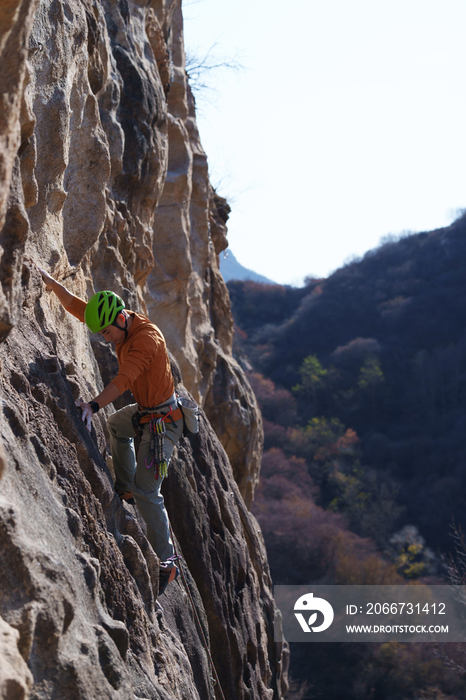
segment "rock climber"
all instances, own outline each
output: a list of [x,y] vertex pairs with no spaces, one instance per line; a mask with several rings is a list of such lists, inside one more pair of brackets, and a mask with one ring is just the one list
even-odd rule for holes
[[[90,432],[92,415],[115,400],[127,389],[131,390],[137,403],[124,407],[110,416],[107,422],[110,438],[110,446],[115,474],[115,489],[121,500],[136,504],[147,526],[147,537],[162,563],[161,571],[170,570],[170,581],[178,571],[173,563],[174,550],[170,532],[168,516],[160,490],[172,452],[183,432],[183,416],[176,399],[174,383],[164,337],[158,327],[143,315],[126,310],[123,300],[112,291],[103,291],[93,295],[87,303],[70,292],[42,268],[38,267],[47,288],[53,290],[64,308],[81,322],[85,322],[91,332],[100,334],[108,342],[114,342],[119,364],[119,374],[96,396],[88,402],[80,400],[75,402],[82,412],[82,419]],[[136,458],[134,446],[135,428],[139,431],[140,443]]]

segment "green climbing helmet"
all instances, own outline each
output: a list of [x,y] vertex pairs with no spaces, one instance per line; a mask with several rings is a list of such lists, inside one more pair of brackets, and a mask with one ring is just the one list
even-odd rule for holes
[[92,296],[86,306],[84,315],[86,324],[92,333],[97,333],[114,322],[118,314],[125,306],[124,302],[118,295],[111,291],[105,290]]

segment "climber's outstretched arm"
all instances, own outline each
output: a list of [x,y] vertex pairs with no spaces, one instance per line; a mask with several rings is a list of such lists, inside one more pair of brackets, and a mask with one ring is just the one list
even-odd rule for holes
[[[82,409],[82,419],[85,423],[88,430],[91,431],[91,420],[93,412],[108,405],[118,398],[121,393],[119,388],[112,382],[91,402],[85,402],[81,400],[75,402],[75,405]],[[51,290],[55,293],[62,305],[66,308],[69,306],[74,298],[74,295],[52,277],[43,269],[36,265],[41,274],[47,289]]]

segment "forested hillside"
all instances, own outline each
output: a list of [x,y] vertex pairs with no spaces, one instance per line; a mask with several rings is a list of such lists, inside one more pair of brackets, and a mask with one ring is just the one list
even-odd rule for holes
[[[260,483],[253,510],[263,528],[274,584],[375,584],[446,580],[445,555],[454,549],[452,526],[466,528],[466,216],[447,228],[389,241],[323,280],[309,279],[302,289],[245,282],[228,283],[236,325],[236,355],[248,371],[264,417],[265,448]],[[415,698],[421,690],[425,697],[465,697],[461,677],[448,669],[454,664],[439,659],[429,645],[324,645],[311,655],[306,645],[291,644],[291,674],[296,684],[293,698],[312,698],[323,692],[326,698]]]
[[[450,540],[449,527],[452,522],[465,523],[466,515],[466,223],[464,216],[448,228],[415,235],[388,243],[369,253],[360,261],[347,265],[325,280],[310,280],[304,289],[265,286],[252,283],[229,282],[229,288],[238,332],[236,337],[257,370],[291,393],[297,407],[297,421],[302,427],[313,419],[332,421],[337,438],[350,427],[358,437],[358,457],[363,468],[373,470],[379,479],[388,479],[397,492],[396,501],[403,511],[397,524],[415,523],[432,548],[448,549]],[[279,410],[289,414],[290,407],[283,404]]]

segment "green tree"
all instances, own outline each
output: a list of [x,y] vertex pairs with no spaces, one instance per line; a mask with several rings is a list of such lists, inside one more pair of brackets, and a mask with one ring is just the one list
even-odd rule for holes
[[416,527],[412,525],[406,525],[400,531],[396,533],[390,538],[389,547],[389,552],[393,561],[396,564],[398,572],[407,578],[413,579],[434,572],[436,564],[436,558],[433,552],[427,547],[424,539],[419,533]]
[[363,399],[369,402],[371,412],[375,411],[377,405],[377,401],[380,396],[380,391],[385,383],[385,378],[381,367],[379,358],[375,355],[368,355],[360,369],[358,380],[358,387]]
[[365,360],[360,370],[358,382],[358,385],[360,389],[371,392],[381,386],[386,381],[380,365],[380,361],[378,357],[374,355],[370,355]]
[[324,369],[316,355],[309,355],[304,360],[299,370],[301,382],[293,387],[292,391],[301,397],[307,399],[310,404],[311,412],[315,411],[318,390],[324,388],[326,379],[328,374],[328,370]]

